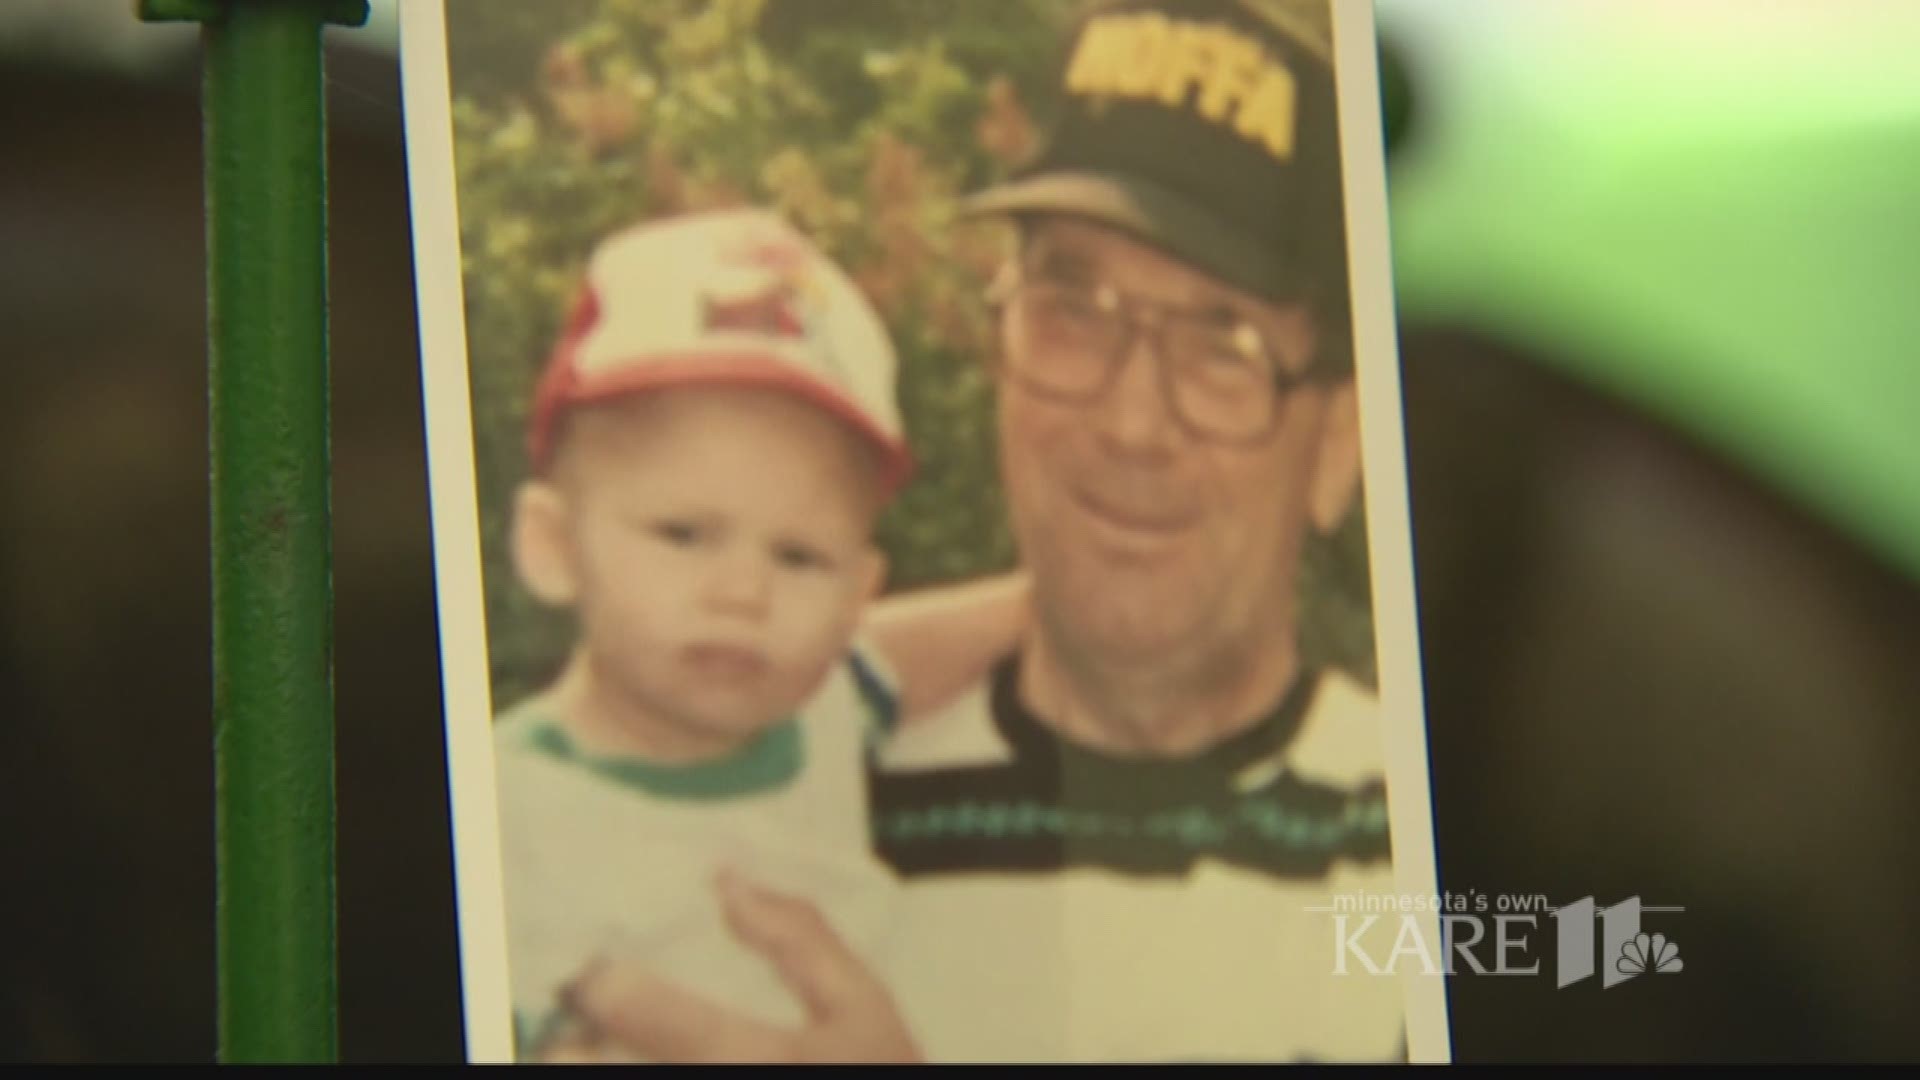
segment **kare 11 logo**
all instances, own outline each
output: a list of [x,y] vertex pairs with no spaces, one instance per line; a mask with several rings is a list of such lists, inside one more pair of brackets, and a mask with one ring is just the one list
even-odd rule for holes
[[[1599,976],[1603,989],[1643,976],[1679,974],[1685,967],[1676,941],[1664,931],[1646,929],[1645,916],[1681,914],[1683,907],[1646,905],[1636,896],[1602,908],[1592,896],[1555,907],[1542,895],[1489,895],[1471,892],[1427,897],[1339,896],[1332,905],[1308,909],[1331,915],[1335,932],[1334,974],[1397,974],[1416,962],[1424,974],[1539,975],[1543,964],[1534,940],[1545,922],[1552,922],[1556,987],[1564,988]],[[1432,922],[1437,916],[1439,941],[1432,941]],[[1384,945],[1388,932],[1394,935],[1390,946]]]

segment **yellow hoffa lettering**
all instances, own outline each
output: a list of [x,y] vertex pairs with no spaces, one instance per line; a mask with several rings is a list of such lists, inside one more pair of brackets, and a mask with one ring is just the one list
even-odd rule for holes
[[1113,92],[1120,82],[1119,75],[1125,60],[1127,22],[1108,18],[1094,23],[1080,39],[1066,77],[1066,88],[1071,94],[1098,95]]
[[1189,105],[1207,121],[1225,126],[1284,160],[1294,153],[1297,87],[1289,70],[1270,61],[1258,42],[1221,27],[1171,21],[1156,13],[1099,18],[1084,31],[1068,66],[1065,84],[1069,93],[1091,97],[1113,96],[1157,101],[1173,109]]
[[1130,26],[1123,30],[1124,45],[1121,56],[1120,85],[1115,88],[1123,95],[1133,97],[1151,97],[1157,92],[1162,70],[1169,60],[1169,47],[1173,34],[1173,25],[1158,13],[1134,17]]
[[1217,123],[1226,120],[1230,106],[1245,99],[1257,83],[1262,69],[1262,53],[1258,45],[1244,37],[1215,29],[1212,50],[1214,62],[1204,75],[1197,107],[1202,117]]
[[1269,65],[1264,68],[1260,82],[1252,97],[1241,104],[1235,123],[1235,130],[1246,137],[1262,143],[1277,157],[1284,159],[1291,157],[1294,144],[1294,123],[1296,99],[1296,88],[1290,73],[1280,67]]
[[1214,40],[1218,32],[1210,28],[1186,24],[1171,27],[1169,39],[1159,71],[1159,101],[1170,107],[1179,107],[1184,103],[1191,88],[1200,84],[1209,71],[1214,52]]

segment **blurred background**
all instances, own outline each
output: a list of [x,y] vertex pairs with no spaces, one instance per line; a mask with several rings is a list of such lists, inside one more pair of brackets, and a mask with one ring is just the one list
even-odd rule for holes
[[[1467,976],[1449,982],[1457,1060],[1899,1060],[1920,1056],[1911,1003],[1920,1000],[1920,789],[1920,433],[1920,303],[1920,7],[1907,1],[1379,0],[1408,450],[1442,887],[1678,906],[1656,926],[1680,946],[1685,972],[1610,988]],[[197,39],[191,27],[138,24],[124,0],[0,0],[0,652],[0,804],[6,815],[4,924],[16,929],[0,956],[0,1058],[25,1061],[211,1061],[214,1049],[204,317]],[[342,1053],[352,1061],[457,1061],[462,1051],[419,372],[393,0],[364,28],[329,32]]]

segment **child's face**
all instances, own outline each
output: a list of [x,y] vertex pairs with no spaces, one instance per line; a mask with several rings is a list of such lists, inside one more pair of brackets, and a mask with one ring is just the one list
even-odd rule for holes
[[871,462],[844,427],[817,409],[783,394],[753,389],[703,387],[671,390],[578,417],[557,479],[573,597],[596,681],[664,730],[645,733],[651,742],[694,749],[727,747],[778,722],[809,697],[847,648],[865,603],[879,586],[883,563],[870,538],[878,503]]

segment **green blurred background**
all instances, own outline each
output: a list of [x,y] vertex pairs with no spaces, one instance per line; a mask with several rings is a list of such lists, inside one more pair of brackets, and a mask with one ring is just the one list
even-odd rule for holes
[[1723,453],[1915,578],[1920,578],[1920,437],[1912,423],[1920,391],[1920,6],[1903,0],[1854,0],[1834,5],[1726,0],[1561,0],[1531,5],[1493,0],[1380,0],[1380,22],[1412,45],[1437,78],[1427,85],[1430,126],[1395,166],[1393,205],[1398,303],[1408,318],[1469,318],[1539,347],[1574,377],[1621,396]]

